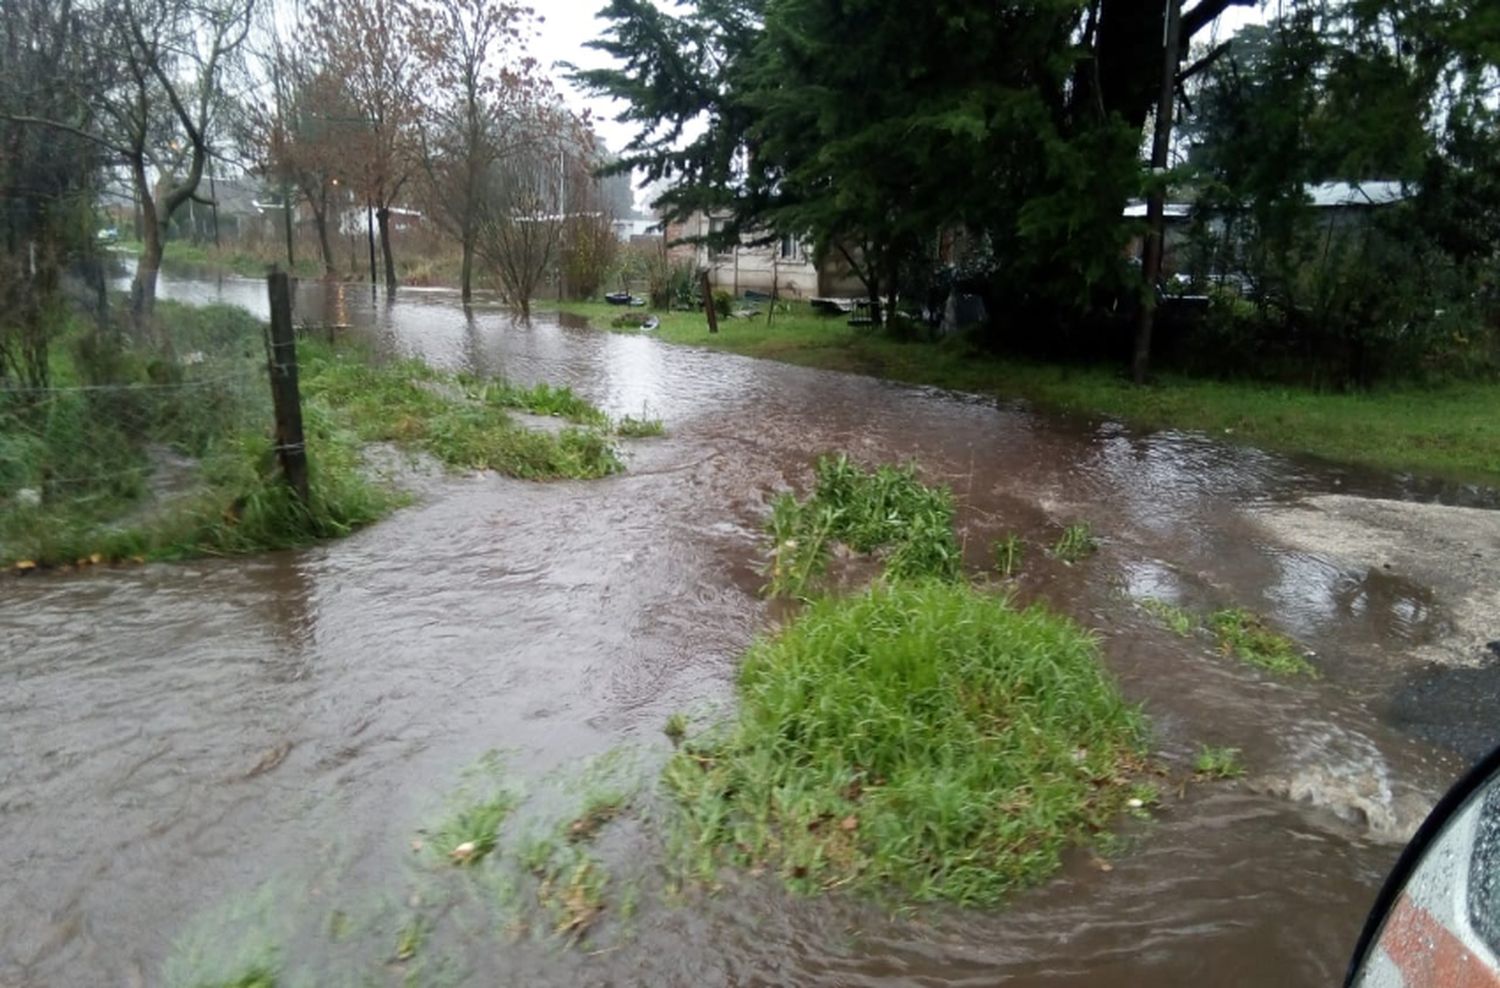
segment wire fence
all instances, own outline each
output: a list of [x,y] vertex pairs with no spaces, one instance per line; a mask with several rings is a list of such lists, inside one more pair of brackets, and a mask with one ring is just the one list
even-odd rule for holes
[[268,386],[262,325],[243,312],[221,308],[196,310],[174,307],[162,320],[162,332],[170,335],[170,346],[102,346],[91,334],[63,340],[54,349],[51,378],[59,385],[36,389],[0,379],[0,559],[12,560],[47,535],[37,528],[124,527],[149,515],[156,504],[212,488],[231,464],[242,470],[247,444],[270,435],[274,423]]

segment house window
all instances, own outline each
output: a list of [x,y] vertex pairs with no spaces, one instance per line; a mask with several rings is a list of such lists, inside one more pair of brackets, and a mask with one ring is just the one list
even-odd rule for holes
[[779,245],[779,257],[783,260],[788,260],[795,259],[798,255],[798,245],[794,236],[789,235],[785,235],[781,237]]

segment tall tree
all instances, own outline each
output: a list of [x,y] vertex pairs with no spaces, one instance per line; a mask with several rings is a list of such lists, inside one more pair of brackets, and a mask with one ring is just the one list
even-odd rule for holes
[[426,52],[440,96],[429,105],[422,150],[428,204],[435,221],[458,241],[462,250],[461,291],[463,300],[471,298],[474,260],[482,198],[491,189],[493,168],[528,144],[541,122],[537,111],[547,90],[534,59],[525,53],[526,40],[536,18],[531,8],[507,0],[438,0],[427,16]]
[[256,0],[127,0],[107,7],[108,52],[123,68],[121,83],[101,95],[99,142],[117,155],[128,171],[144,217],[143,246],[132,288],[132,308],[138,319],[152,312],[166,235],[175,212],[197,195],[223,100],[223,82],[231,61],[237,58],[249,30]]
[[349,135],[345,150],[353,164],[353,185],[374,209],[379,228],[387,293],[395,293],[397,285],[392,239],[392,213],[417,166],[421,109],[420,90],[425,62],[421,54],[424,42],[416,9],[405,0],[314,0],[307,11],[318,63],[343,85],[343,97],[359,116],[359,132]]
[[[1121,207],[1142,181],[1138,139],[1162,79],[1164,5],[1156,0],[1050,0],[985,4],[955,0],[864,5],[821,0],[698,0],[673,15],[648,0],[613,0],[600,14],[611,23],[596,47],[617,59],[617,68],[578,73],[580,82],[629,105],[620,119],[640,125],[619,166],[676,182],[658,204],[676,218],[699,208],[729,214],[720,236],[730,242],[774,227],[847,252],[873,295],[891,291],[906,258],[929,251],[944,228],[967,228],[992,249],[994,287],[1025,304],[1008,308],[1032,322],[1040,312],[1066,313],[1088,307],[1094,289],[1130,279],[1120,259]],[[1236,0],[1201,0],[1183,15],[1183,39],[1199,31]],[[1186,58],[1186,39],[1174,60]]]

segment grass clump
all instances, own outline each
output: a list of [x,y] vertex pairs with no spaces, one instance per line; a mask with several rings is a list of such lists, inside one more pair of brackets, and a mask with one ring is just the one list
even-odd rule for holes
[[1024,543],[1016,533],[1009,533],[1003,538],[995,541],[992,546],[996,569],[1002,577],[1009,578],[1019,572],[1024,554]]
[[503,783],[503,766],[498,755],[491,753],[482,758],[466,772],[464,781],[449,798],[447,813],[430,832],[430,845],[438,856],[458,866],[475,865],[496,849],[501,826],[520,802],[519,795]]
[[615,433],[620,436],[630,438],[644,438],[661,436],[665,434],[665,427],[661,420],[643,416],[638,418],[630,415],[625,415],[615,424]]
[[1072,622],[1038,607],[1023,610],[964,585],[931,580],[875,586],[859,597],[818,601],[791,627],[750,647],[739,676],[740,715],[716,734],[688,743],[665,767],[665,781],[680,810],[679,848],[706,872],[724,857],[744,865],[775,864],[794,887],[808,891],[843,886],[895,888],[916,900],[945,900],[968,905],[993,904],[1010,890],[1040,881],[1057,869],[1062,850],[1103,830],[1127,804],[1142,754],[1143,721],[1103,672],[1091,637]]
[[1152,597],[1145,597],[1138,601],[1139,607],[1161,622],[1171,631],[1181,637],[1190,637],[1196,625],[1196,619],[1192,613],[1167,601]]
[[688,716],[680,712],[673,712],[667,719],[663,729],[664,733],[674,745],[680,744],[686,737],[689,724]]
[[541,382],[529,387],[521,387],[503,382],[492,382],[483,384],[480,394],[485,403],[499,407],[523,410],[534,414],[560,417],[582,425],[602,426],[607,424],[607,417],[603,412],[580,397],[566,386],[554,386]]
[[1295,642],[1267,626],[1260,616],[1240,607],[1217,611],[1208,617],[1207,624],[1214,631],[1223,652],[1237,655],[1241,660],[1280,676],[1300,676],[1317,677],[1317,671],[1301,654]]
[[788,492],[773,503],[769,527],[774,538],[768,591],[774,595],[804,596],[826,568],[830,549],[837,541],[862,554],[879,551],[885,554],[886,575],[894,579],[926,577],[954,578],[958,573],[961,556],[953,531],[954,505],[950,490],[926,486],[917,479],[914,465],[882,466],[868,472],[841,454],[821,457],[815,467],[815,492],[804,502]]
[[1243,775],[1245,770],[1239,759],[1239,749],[1228,747],[1219,747],[1203,745],[1199,749],[1194,761],[1194,773],[1201,778],[1210,779],[1226,779],[1237,778]]
[[1052,556],[1066,563],[1075,562],[1092,554],[1098,549],[1099,544],[1087,522],[1079,522],[1067,526],[1052,550]]

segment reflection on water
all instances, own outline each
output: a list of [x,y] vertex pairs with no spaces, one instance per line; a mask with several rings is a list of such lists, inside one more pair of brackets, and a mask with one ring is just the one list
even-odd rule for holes
[[[1179,769],[1203,742],[1240,747],[1254,786],[1174,786],[1157,821],[1133,830],[1109,871],[1080,856],[1057,881],[992,914],[938,910],[902,917],[840,898],[788,899],[767,877],[682,906],[647,904],[629,936],[597,954],[473,932],[423,948],[454,955],[458,981],[535,984],[1326,984],[1337,978],[1410,808],[1445,786],[1454,764],[1381,723],[1363,698],[1401,685],[1390,668],[1362,662],[1366,648],[1430,634],[1435,608],[1420,589],[1379,573],[1352,574],[1262,542],[1248,516],[1264,501],[1330,489],[1319,467],[1179,433],[1140,436],[1115,426],[1052,418],[965,397],[579,329],[544,314],[520,325],[489,300],[464,308],[453,291],[404,292],[392,303],[359,285],[301,284],[295,301],[299,320],[344,325],[389,353],[417,355],[445,367],[571,386],[612,413],[662,416],[667,438],[626,443],[627,472],[599,482],[539,484],[468,474],[433,480],[418,504],[351,538],[302,552],[13,581],[0,604],[0,874],[0,984],[152,984],[189,923],[275,879],[306,891],[280,911],[326,922],[330,910],[389,897],[409,858],[409,840],[462,768],[484,750],[504,749],[522,783],[543,781],[576,759],[627,743],[651,766],[666,755],[665,716],[728,702],[740,652],[769,616],[760,596],[762,520],[776,491],[806,485],[816,455],[842,448],[865,460],[911,460],[956,491],[971,559],[1009,530],[1030,543],[1018,593],[1046,597],[1099,630],[1111,670],[1152,719],[1160,752]],[[1202,609],[1240,603],[1264,609],[1318,653],[1323,680],[1280,684],[1218,654],[1204,638],[1176,638],[1121,603],[1120,588]],[[232,302],[265,314],[262,284],[162,276],[162,298]],[[1042,553],[1064,524],[1083,519],[1104,539],[1096,558],[1069,568]],[[392,928],[356,932],[309,980],[327,982],[350,956],[388,958]],[[651,861],[660,850],[649,838],[623,836],[617,861]],[[1338,476],[1338,489],[1391,494],[1387,479]]]

